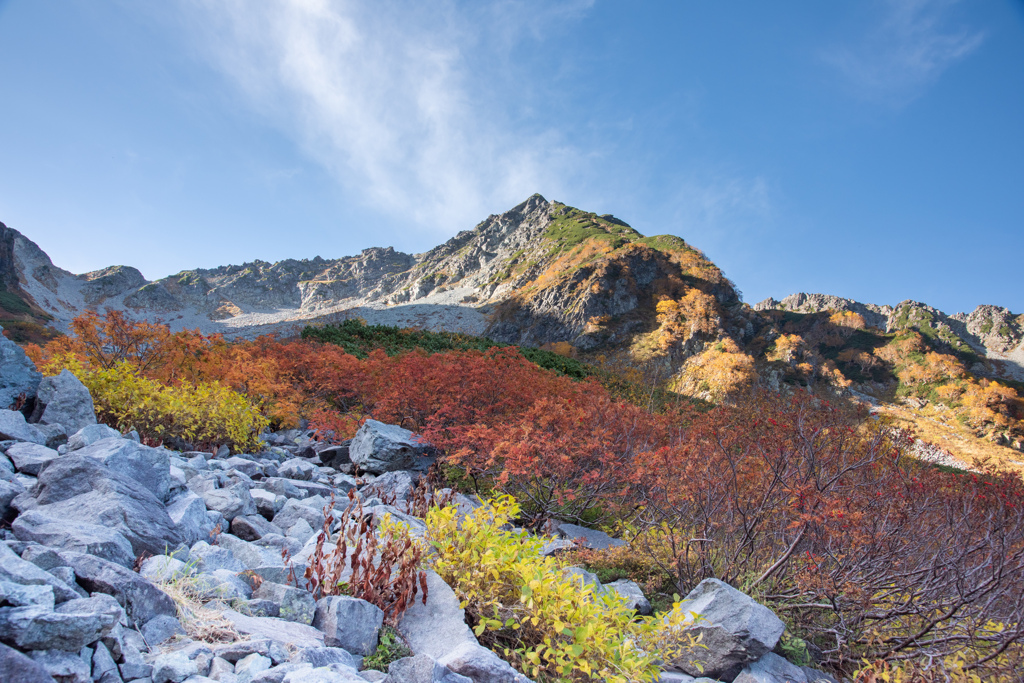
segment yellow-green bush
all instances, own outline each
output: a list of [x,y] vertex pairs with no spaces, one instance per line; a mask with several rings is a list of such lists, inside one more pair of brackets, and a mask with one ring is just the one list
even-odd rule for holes
[[267,419],[240,394],[216,382],[169,386],[140,375],[130,363],[121,362],[108,369],[92,369],[70,355],[53,359],[42,367],[45,374],[55,374],[66,368],[74,373],[91,392],[98,419],[123,431],[134,429],[147,441],[164,441],[177,437],[200,447],[226,444],[242,451],[260,446],[259,435],[268,423]]
[[676,607],[665,617],[638,619],[622,597],[612,591],[595,594],[591,587],[582,587],[579,579],[563,575],[556,561],[539,553],[544,542],[523,532],[504,531],[503,527],[520,512],[516,501],[507,495],[488,502],[460,520],[455,507],[432,509],[427,516],[427,540],[436,551],[431,564],[459,596],[481,642],[496,650],[528,676],[547,681],[607,681],[611,683],[658,680],[659,670],[655,662],[683,657],[687,649],[700,645],[680,631],[692,619]]

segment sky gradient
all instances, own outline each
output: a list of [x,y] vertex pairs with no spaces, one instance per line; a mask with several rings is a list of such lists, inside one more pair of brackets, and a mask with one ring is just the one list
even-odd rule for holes
[[79,273],[115,264],[133,265],[151,280],[186,269],[260,260],[346,256],[374,245],[421,252],[536,193],[588,210],[615,214],[646,235],[673,233],[706,252],[753,302],[799,291],[829,293],[883,305],[914,298],[953,314],[986,303],[1024,313],[1024,3],[1018,1],[756,2],[400,2],[173,0],[156,3],[72,0],[0,0],[0,220],[38,243],[62,267]]

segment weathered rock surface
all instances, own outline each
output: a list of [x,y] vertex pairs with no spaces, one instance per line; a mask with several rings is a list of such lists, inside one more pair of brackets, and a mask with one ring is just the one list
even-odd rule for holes
[[35,426],[27,423],[23,414],[19,411],[0,409],[0,440],[13,440],[45,445],[47,441],[47,436]]
[[43,379],[39,385],[33,416],[33,421],[46,425],[59,424],[72,434],[88,426],[96,424],[96,418],[92,398],[88,390],[74,374],[65,369],[58,375]]
[[620,547],[626,545],[626,542],[620,539],[616,539],[604,532],[577,525],[566,523],[561,523],[557,529],[557,533],[567,540],[578,541],[585,547],[599,550],[603,550],[613,547]]
[[79,584],[91,592],[103,593],[112,596],[125,610],[127,617],[131,623],[141,625],[160,615],[177,616],[176,605],[169,596],[151,583],[131,570],[93,556],[80,553],[64,552],[60,556],[74,571]]
[[354,654],[366,656],[372,654],[378,643],[379,633],[383,623],[384,614],[381,609],[363,600],[346,596],[328,596],[317,601],[312,626],[324,632],[324,643],[331,647],[340,647]]
[[21,397],[31,399],[35,397],[42,377],[20,346],[8,339],[2,333],[4,328],[0,327],[0,408],[7,409]]
[[169,452],[164,449],[152,448],[124,438],[109,438],[100,440],[77,451],[76,456],[89,457],[101,463],[112,470],[136,481],[150,491],[162,503],[168,499],[170,480]]
[[55,517],[39,509],[33,509],[21,514],[12,525],[15,536],[21,541],[31,541],[55,548],[93,555],[128,568],[133,566],[136,555],[131,544],[122,534],[108,526]]
[[476,639],[465,622],[465,614],[455,593],[435,572],[427,570],[428,595],[426,605],[418,597],[401,618],[398,625],[398,630],[415,654],[425,654],[438,659],[465,643],[476,644]]
[[29,509],[34,509],[52,519],[71,519],[115,530],[127,539],[136,555],[144,553],[161,554],[167,547],[176,548],[181,541],[177,529],[165,511],[162,501],[136,480],[111,469],[79,451],[54,460],[40,474],[33,498],[25,502]]
[[350,444],[349,453],[352,463],[363,471],[375,474],[398,470],[425,471],[434,460],[429,445],[424,444],[410,431],[395,425],[389,425],[373,420],[367,420],[360,428]]
[[744,665],[758,660],[773,649],[784,631],[784,625],[775,614],[746,595],[717,579],[705,579],[685,597],[681,604],[681,610],[698,615],[694,625],[686,629],[687,633],[700,636],[703,647],[692,650],[671,664],[690,675],[732,679]]

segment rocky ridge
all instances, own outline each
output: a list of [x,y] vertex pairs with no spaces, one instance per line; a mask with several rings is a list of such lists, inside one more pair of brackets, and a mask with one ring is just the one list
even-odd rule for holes
[[354,257],[263,262],[186,271],[150,283],[134,268],[118,265],[78,276],[58,268],[38,246],[13,229],[0,225],[0,243],[9,245],[10,258],[0,265],[21,299],[40,313],[40,320],[62,331],[81,311],[111,309],[129,312],[133,317],[168,323],[172,329],[188,328],[231,336],[251,336],[287,325],[358,316],[367,321],[487,335],[499,341],[534,345],[564,341],[585,349],[625,340],[652,321],[656,295],[680,294],[687,286],[680,277],[713,293],[725,307],[738,305],[738,295],[714,265],[676,236],[645,237],[614,216],[596,216],[535,195],[509,211],[491,217],[424,254],[406,254],[390,248],[371,248]]
[[768,298],[752,306],[757,311],[776,310],[797,313],[819,313],[827,311],[847,311],[860,314],[868,325],[885,332],[915,329],[953,350],[977,354],[979,363],[971,368],[973,374],[1024,381],[1024,315],[1017,315],[1004,308],[982,304],[969,314],[959,313],[948,315],[924,303],[908,300],[894,306],[866,304],[833,295],[796,293],[779,300]]
[[[394,683],[529,683],[524,676],[477,641],[451,588],[429,571],[426,601],[415,601],[398,621],[397,631],[414,654],[391,662],[386,672],[363,668],[364,659],[376,651],[384,613],[372,603],[345,595],[314,599],[301,576],[316,549],[318,528],[338,533],[344,518],[326,504],[331,498],[351,493],[375,525],[387,514],[420,535],[425,525],[405,504],[433,451],[404,429],[368,420],[352,441],[330,447],[299,430],[265,434],[266,447],[258,453],[182,452],[142,445],[135,433],[123,434],[96,422],[89,393],[73,376],[41,379],[21,372],[25,359],[19,357],[17,372],[7,374],[4,360],[0,373],[20,378],[19,393],[37,397],[29,419],[16,410],[0,410],[0,515],[11,527],[0,532],[0,673],[11,683],[210,683],[360,683],[367,680]],[[771,611],[724,583],[708,578],[687,596],[683,607],[703,617],[694,626],[705,645],[693,661],[667,662],[662,682],[802,683],[834,680],[815,669],[797,667],[774,652],[785,626]],[[620,593],[642,614],[651,607],[636,583],[620,581],[603,586],[590,572],[574,567],[582,591]],[[571,538],[595,549],[621,543],[598,531],[562,524],[547,545],[549,553],[567,547]],[[460,493],[453,501],[465,513],[480,503]],[[21,352],[11,341],[0,339],[12,357]],[[189,585],[191,608],[176,586]],[[217,631],[197,631],[198,619]],[[79,427],[72,435],[58,419]],[[365,474],[353,476],[356,464]]]

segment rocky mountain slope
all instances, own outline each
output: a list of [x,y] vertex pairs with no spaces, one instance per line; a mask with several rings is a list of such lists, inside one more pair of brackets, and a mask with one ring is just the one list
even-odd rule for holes
[[[437,454],[406,429],[368,420],[351,441],[332,446],[299,429],[267,434],[258,453],[179,451],[143,445],[135,432],[124,434],[97,422],[90,391],[69,372],[43,379],[23,372],[31,363],[14,343],[0,337],[0,374],[16,393],[36,397],[37,405],[28,421],[20,411],[0,409],[0,610],[0,679],[14,683],[367,683],[531,683],[529,679],[477,640],[459,596],[440,574],[413,563],[415,593],[399,609],[390,598],[390,554],[404,554],[429,531],[416,500],[423,467]],[[675,638],[703,638],[702,648],[657,655],[663,666],[683,671],[652,672],[663,683],[718,679],[738,683],[806,683],[836,679],[811,667],[796,665],[774,652],[787,627],[771,610],[718,579],[705,579],[686,596],[680,613],[696,615]],[[594,573],[573,565],[547,578],[586,602],[617,605],[631,614],[648,615],[653,608],[638,584],[626,579],[603,584]],[[568,524],[554,524],[555,535],[541,539],[547,556],[577,547],[603,549],[625,543],[600,531]],[[351,595],[327,590],[315,577],[332,576],[356,589],[363,575],[373,589]],[[483,506],[480,498],[449,492],[449,500],[463,519]],[[341,511],[333,502],[347,497],[358,509]],[[406,544],[388,545],[395,534],[405,534]],[[396,633],[405,651],[394,647]]]
[[358,316],[366,321],[487,335],[499,341],[533,345],[566,342],[582,350],[628,344],[636,334],[657,328],[656,307],[659,298],[679,298],[695,288],[707,297],[702,339],[713,339],[724,334],[747,335],[749,326],[735,289],[703,255],[676,236],[645,237],[612,215],[597,216],[535,195],[508,212],[492,217],[425,253],[412,255],[385,248],[371,248],[354,257],[263,262],[186,271],[148,283],[137,269],[120,265],[78,275],[59,269],[39,247],[12,228],[0,227],[0,242],[8,245],[9,256],[2,264],[13,297],[41,323],[62,331],[81,311],[111,309],[129,312],[134,317],[230,336],[250,336],[290,325]]

